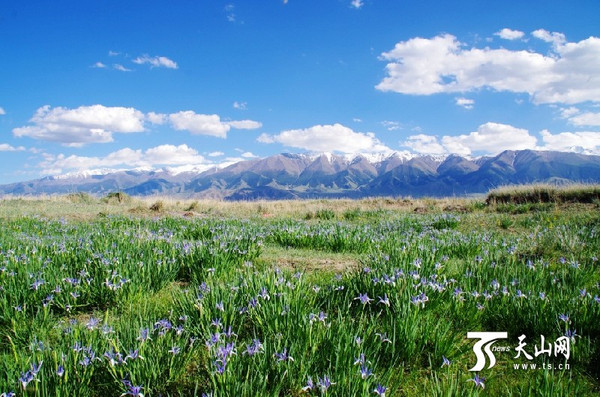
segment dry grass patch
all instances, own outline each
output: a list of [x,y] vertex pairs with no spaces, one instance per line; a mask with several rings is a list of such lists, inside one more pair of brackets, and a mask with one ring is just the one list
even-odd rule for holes
[[563,186],[558,186],[540,184],[536,185],[512,186],[507,186],[496,189],[489,192],[486,201],[488,205],[507,204],[549,203],[595,203],[600,201],[600,185],[590,184],[578,184]]
[[260,260],[270,266],[275,266],[283,268],[306,271],[318,271],[343,272],[360,268],[360,257],[355,254],[326,252],[306,249],[285,248],[270,246],[265,246],[260,256]]

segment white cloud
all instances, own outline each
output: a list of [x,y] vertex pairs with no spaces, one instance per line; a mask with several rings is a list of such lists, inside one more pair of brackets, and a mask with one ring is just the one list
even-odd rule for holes
[[536,147],[537,139],[529,134],[528,130],[514,127],[510,125],[490,122],[478,126],[477,130],[467,135],[449,136],[442,137],[442,143],[450,153],[469,155],[475,152],[481,152],[495,154],[499,153],[505,150],[514,150],[533,149]]
[[115,107],[106,107],[102,105],[82,106],[75,109],[60,107],[52,108],[48,104],[38,109],[30,120],[33,125],[12,129],[15,137],[28,137],[40,140],[57,142],[65,145],[78,146],[89,143],[104,143],[113,141],[112,133],[132,133],[144,131],[144,114],[135,108]]
[[213,151],[215,152],[211,152],[207,155],[210,157],[216,157],[223,156],[225,153],[221,151]]
[[113,64],[113,69],[124,72],[128,72],[132,71],[131,69],[127,68],[124,66],[120,64]]
[[206,163],[205,158],[199,154],[195,149],[191,148],[184,144],[177,146],[167,144],[148,149],[144,153],[143,159],[151,165],[177,165],[200,164]]
[[7,152],[24,151],[27,149],[23,146],[15,147],[8,144],[0,144],[0,152]]
[[351,3],[351,7],[355,8],[356,9],[360,9],[364,4],[362,0],[352,0]]
[[170,114],[169,117],[171,124],[176,130],[186,130],[194,134],[215,136],[222,138],[226,138],[227,133],[231,128],[240,129],[252,129],[261,128],[262,123],[251,120],[229,121],[222,121],[218,115],[214,114],[210,115],[202,114],[198,114],[192,111],[181,111],[181,112]]
[[389,148],[384,145],[371,133],[354,132],[352,129],[337,123],[333,125],[316,125],[310,128],[302,129],[287,130],[275,135],[262,134],[258,139],[259,142],[266,143],[280,143],[286,146],[298,148],[316,152],[366,153],[383,152],[392,152]]
[[591,154],[600,155],[600,132],[563,132],[555,134],[551,134],[548,130],[541,131],[542,140],[544,143],[543,149],[550,150],[576,152],[586,154]]
[[153,112],[149,112],[146,116],[147,120],[151,123],[153,124],[160,125],[164,124],[167,120],[168,116],[165,114],[157,113]]
[[75,109],[69,109],[61,107],[52,108],[48,105],[38,109],[30,121],[32,125],[12,129],[15,137],[30,137],[35,139],[56,142],[69,146],[80,146],[90,143],[104,143],[113,141],[113,133],[132,133],[145,131],[145,122],[160,125],[168,122],[176,130],[187,130],[193,134],[210,135],[225,138],[230,128],[241,129],[253,129],[260,128],[262,124],[254,120],[222,121],[218,115],[198,114],[192,111],[183,111],[167,115],[160,113],[150,112],[146,115],[140,111],[133,108],[117,107],[106,107],[102,105],[82,106]]
[[157,56],[151,57],[146,54],[142,56],[138,57],[133,60],[134,63],[142,65],[143,64],[148,64],[152,67],[163,67],[171,69],[177,69],[178,67],[176,62],[166,57],[162,56]]
[[124,168],[140,167],[179,166],[177,165],[194,166],[210,165],[210,163],[194,149],[189,147],[185,144],[177,146],[167,144],[150,148],[144,151],[139,149],[135,150],[128,148],[124,148],[110,153],[103,157],[95,157],[79,156],[75,155],[67,156],[60,154],[58,156],[46,155],[44,160],[39,164],[40,168],[53,171],[52,174],[74,171],[82,171],[103,168],[126,167]]
[[473,109],[475,101],[472,99],[470,99],[462,97],[458,97],[456,98],[455,99],[455,104],[469,110]]
[[532,32],[532,36],[546,42],[551,43],[556,46],[562,45],[566,42],[566,38],[564,34],[556,32],[550,32],[543,29],[539,29]]
[[565,118],[569,118],[573,116],[578,113],[579,113],[579,109],[576,107],[567,107],[569,108],[564,108],[560,110],[561,114],[561,117]]
[[435,136],[422,134],[410,136],[407,141],[401,143],[401,145],[410,148],[415,152],[433,154],[451,153],[468,156],[475,154],[497,154],[505,150],[512,150],[535,149],[538,140],[525,129],[516,128],[511,125],[489,122],[479,126],[477,130],[468,134],[453,136],[446,135],[439,139]]
[[586,112],[569,118],[569,121],[573,124],[579,126],[600,126],[600,113]]
[[437,137],[429,135],[421,134],[409,136],[408,140],[402,143],[402,146],[406,146],[416,153],[425,154],[434,154],[432,155],[445,154],[447,150],[439,143]]
[[381,54],[381,59],[388,62],[386,66],[387,76],[375,87],[382,91],[391,91],[406,94],[425,95],[474,91],[483,88],[490,88],[495,90],[529,94],[534,103],[558,103],[573,104],[589,101],[600,102],[600,38],[593,37],[577,42],[566,42],[562,44],[562,38],[560,34],[537,31],[536,35],[551,40],[556,44],[551,55],[546,55],[530,51],[513,51],[505,49],[475,48],[467,48],[452,35],[446,34],[429,39],[421,38],[413,38],[396,44],[393,50]]
[[100,62],[97,62],[93,65],[91,66],[94,68],[105,68],[108,66],[103,63],[99,61]]
[[241,120],[237,121],[228,121],[224,123],[236,129],[246,129],[248,130],[261,128],[262,127],[262,123],[256,121],[250,120]]
[[262,133],[257,139],[258,142],[263,143],[269,144],[274,143],[276,142],[273,136],[266,133]]
[[246,158],[255,158],[260,157],[256,155],[251,152],[245,152],[241,154],[241,157]]
[[233,104],[233,106],[235,109],[242,110],[246,110],[247,108],[247,103],[245,102],[239,102],[235,101]]
[[109,50],[108,55],[111,56],[111,57],[120,55],[120,52],[116,52],[111,50]]
[[210,115],[202,114],[197,114],[192,111],[182,111],[168,115],[173,128],[177,130],[186,130],[194,134],[215,136],[222,138],[226,138],[227,133],[230,129],[230,126],[225,123],[221,122],[220,117],[215,114]]
[[4,109],[5,108],[0,107],[0,115],[5,115],[6,113]]
[[503,28],[503,29],[493,34],[503,39],[510,40],[515,40],[523,38],[524,34],[524,32],[518,30],[514,30],[507,28]]
[[399,130],[400,128],[400,123],[396,121],[391,121],[386,120],[381,122],[381,124],[389,131]]

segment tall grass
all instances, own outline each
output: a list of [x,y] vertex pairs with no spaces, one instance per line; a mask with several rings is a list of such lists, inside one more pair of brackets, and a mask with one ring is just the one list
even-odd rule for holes
[[[385,217],[364,215],[372,209],[366,208],[347,218],[344,211],[307,221],[301,217],[276,218],[162,217],[103,216],[87,222],[26,217],[4,219],[0,233],[0,392],[31,396],[211,395],[216,396],[418,396],[595,395],[599,392],[600,314],[600,272],[598,266],[600,239],[600,216],[594,212],[541,213],[534,215],[499,214],[513,221],[508,231],[496,223],[497,213],[481,211],[458,215],[385,212]],[[498,364],[476,375],[486,384],[474,383],[472,340],[465,339],[468,331],[507,331],[513,348],[520,334],[527,337],[527,351],[532,354],[542,335],[549,341],[569,334],[571,344],[570,370],[514,370],[513,365],[529,361],[516,358],[514,353],[496,353]],[[362,263],[347,269],[305,271],[288,267],[278,268],[261,254],[267,245],[271,253],[286,249],[305,250],[316,258],[331,255],[355,255]],[[549,364],[565,363],[557,356],[546,358]]]

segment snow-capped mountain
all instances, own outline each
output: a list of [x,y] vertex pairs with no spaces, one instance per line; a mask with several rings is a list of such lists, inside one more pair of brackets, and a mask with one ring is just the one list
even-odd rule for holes
[[355,198],[373,196],[461,196],[476,193],[484,193],[491,189],[502,185],[541,182],[553,183],[576,182],[600,182],[600,156],[558,152],[522,150],[503,152],[493,157],[471,159],[455,155],[443,156],[417,155],[405,152],[369,155],[342,156],[330,153],[306,154],[280,154],[264,158],[238,162],[222,168],[211,166],[186,166],[158,169],[141,168],[124,170],[105,169],[51,176],[36,180],[0,186],[0,194],[27,195],[84,192],[101,195],[116,191],[123,191],[132,195],[168,194],[184,197],[206,197],[236,200],[347,197]]

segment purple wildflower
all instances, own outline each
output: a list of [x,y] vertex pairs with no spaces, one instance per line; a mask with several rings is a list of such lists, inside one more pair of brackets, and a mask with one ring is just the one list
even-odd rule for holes
[[449,359],[444,356],[442,356],[443,362],[441,366],[443,368],[445,366],[450,366],[451,362]]
[[366,292],[363,294],[359,294],[359,296],[353,299],[356,300],[360,300],[360,302],[364,305],[365,305],[371,302],[374,299],[369,298]]
[[274,356],[277,360],[278,362],[285,361],[294,361],[293,357],[289,356],[287,350],[287,348],[283,348],[285,349],[280,353],[275,353]]
[[360,368],[361,378],[364,379],[368,378],[369,376],[373,375],[373,372],[367,366],[363,364]]
[[386,387],[380,384],[377,384],[377,385],[373,392],[379,396],[381,397],[385,397],[385,393],[386,393],[387,389]]
[[21,382],[23,389],[26,389],[27,385],[35,378],[31,371],[28,371],[24,373],[21,373],[21,377],[20,375],[19,380]]
[[483,390],[485,387],[485,385],[483,381],[486,379],[479,376],[477,373],[473,379],[469,379],[466,381],[470,381],[474,382],[476,388],[477,387],[481,387]]
[[142,328],[140,331],[140,336],[136,339],[142,342],[145,342],[147,340],[151,340],[149,333],[149,328]]
[[136,360],[134,359],[139,359],[144,360],[144,356],[143,358],[140,354],[139,356],[139,350],[137,349],[135,350],[130,350],[124,361],[128,360],[126,359]]
[[379,336],[381,342],[383,343],[387,342],[388,343],[392,343],[390,339],[388,338],[387,333],[376,333],[377,336]]
[[313,390],[315,386],[311,377],[309,376],[307,381],[306,386],[305,386],[300,390],[305,391]]
[[388,307],[390,307],[390,302],[388,297],[387,294],[384,294],[384,297],[377,297],[379,298],[379,302],[377,303],[381,303],[387,306]]
[[325,376],[321,379],[320,377],[316,378],[318,379],[317,385],[321,390],[322,393],[326,393],[329,388],[330,387],[335,384],[335,383],[331,381],[331,379],[327,376]]
[[254,339],[251,344],[247,346],[246,350],[244,353],[250,355],[248,356],[252,356],[259,353],[263,351],[263,346],[260,340],[258,339]]
[[354,365],[363,364],[365,363],[365,357],[364,353],[361,353],[359,357],[355,359]]

